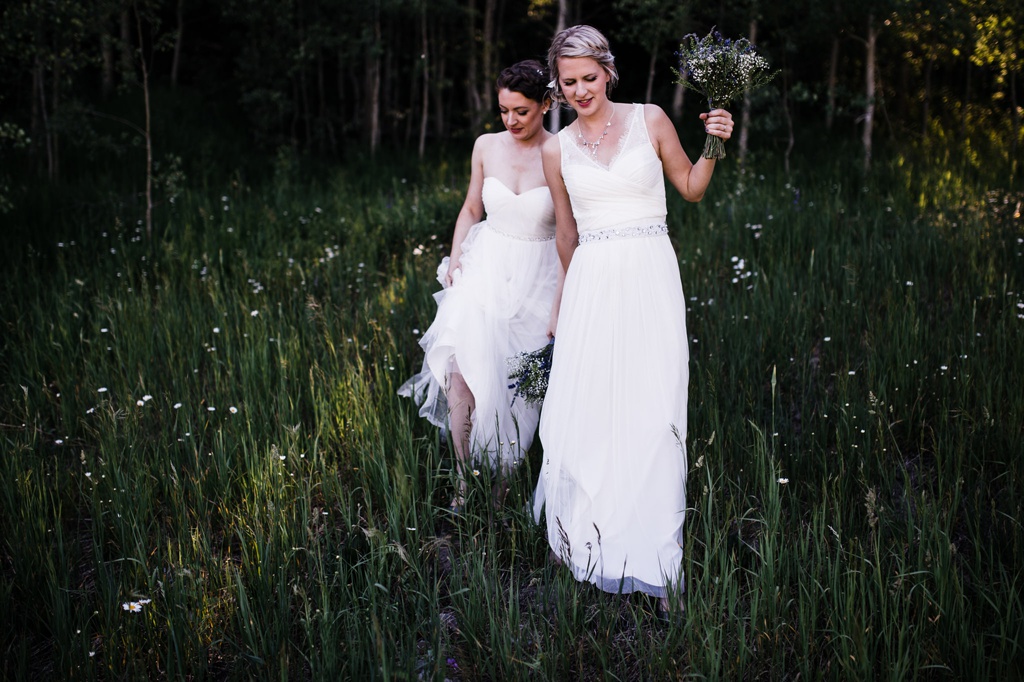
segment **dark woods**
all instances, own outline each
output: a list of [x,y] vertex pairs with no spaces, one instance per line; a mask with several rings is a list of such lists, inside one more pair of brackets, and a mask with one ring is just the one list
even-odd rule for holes
[[[993,134],[1002,140],[1011,160],[1020,132],[1018,87],[1024,56],[1020,0],[974,2],[919,0],[818,1],[694,0],[263,0],[97,0],[93,2],[14,0],[4,4],[0,27],[0,160],[19,160],[53,181],[68,175],[63,161],[68,150],[86,150],[92,159],[122,153],[129,147],[146,147],[164,173],[202,127],[221,123],[242,136],[247,147],[273,152],[285,148],[335,159],[353,150],[373,153],[382,148],[422,153],[429,146],[496,127],[491,83],[501,66],[523,58],[544,58],[549,39],[559,26],[590,22],[611,36],[624,78],[616,99],[655,101],[678,117],[700,105],[672,83],[673,54],[683,34],[716,28],[726,35],[749,37],[782,73],[774,83],[742,104],[740,151],[745,154],[747,128],[758,132],[754,139],[788,153],[801,131],[825,129],[863,144],[866,165],[870,162],[873,139],[927,140],[930,136]],[[148,125],[142,102],[152,93],[152,123]]]

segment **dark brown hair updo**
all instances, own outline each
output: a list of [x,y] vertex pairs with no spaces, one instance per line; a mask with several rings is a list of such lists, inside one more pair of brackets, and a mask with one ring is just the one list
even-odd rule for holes
[[502,70],[496,81],[496,92],[505,89],[519,93],[543,105],[550,96],[548,85],[549,79],[546,68],[538,60],[528,59],[516,63]]

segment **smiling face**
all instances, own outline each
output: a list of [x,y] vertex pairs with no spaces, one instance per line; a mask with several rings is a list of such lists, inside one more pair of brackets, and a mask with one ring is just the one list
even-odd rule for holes
[[500,89],[497,95],[499,109],[503,123],[513,138],[519,141],[525,141],[530,139],[543,129],[543,105],[519,92],[507,89]]
[[583,117],[599,109],[603,103],[607,102],[607,89],[610,77],[605,68],[592,57],[558,58],[559,84],[563,95],[568,103]]

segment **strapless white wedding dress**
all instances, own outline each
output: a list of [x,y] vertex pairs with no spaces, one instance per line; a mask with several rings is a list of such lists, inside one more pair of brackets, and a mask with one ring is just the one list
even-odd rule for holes
[[550,547],[580,579],[611,593],[639,591],[665,597],[668,585],[682,586],[682,533],[685,509],[688,349],[684,299],[677,258],[667,235],[665,185],[662,165],[648,137],[642,105],[633,105],[616,153],[607,167],[582,150],[568,131],[561,131],[561,168],[579,230],[579,241],[565,279],[548,390],[543,407],[540,435],[544,451],[534,510],[538,517],[544,507]]
[[[486,177],[481,191],[487,219],[472,227],[463,245],[460,272],[451,286],[434,295],[438,307],[435,319],[419,341],[425,353],[422,371],[403,384],[398,393],[413,398],[420,407],[420,414],[442,429],[448,428],[448,410],[444,389],[449,373],[457,366],[474,396],[476,407],[472,416],[471,447],[476,459],[506,469],[519,461],[532,444],[539,417],[539,407],[514,399],[509,384],[507,358],[522,352],[537,350],[547,344],[547,327],[557,280],[557,256],[554,244],[554,210],[548,187],[537,187],[517,194],[495,177]],[[442,282],[449,265],[447,256],[438,268],[438,277]]]

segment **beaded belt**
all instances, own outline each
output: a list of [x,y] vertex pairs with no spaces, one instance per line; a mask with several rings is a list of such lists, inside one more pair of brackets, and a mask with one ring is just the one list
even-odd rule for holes
[[515,240],[536,242],[547,241],[554,239],[554,235],[537,236],[518,234],[505,231],[488,224],[487,227],[491,230],[501,235]]
[[578,236],[578,244],[581,245],[593,242],[612,239],[663,235],[668,233],[668,229],[666,224],[656,224],[652,225],[623,227],[581,232]]

